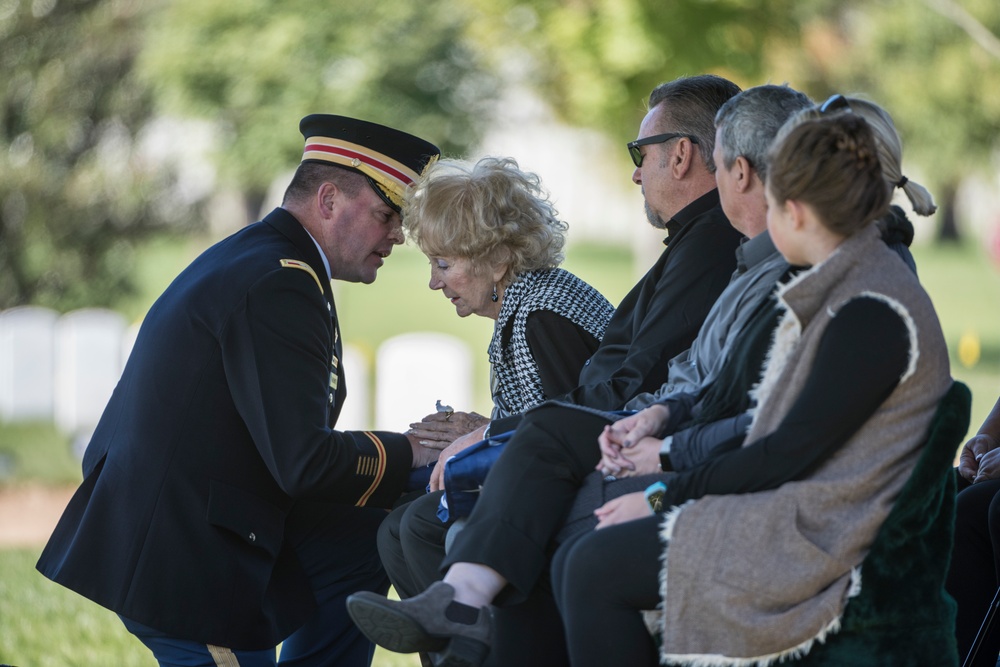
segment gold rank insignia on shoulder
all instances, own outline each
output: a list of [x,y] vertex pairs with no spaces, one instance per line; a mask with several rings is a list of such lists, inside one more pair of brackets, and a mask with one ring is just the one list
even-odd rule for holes
[[280,263],[283,268],[293,268],[305,271],[313,278],[320,290],[321,294],[323,293],[323,288],[318,276],[312,267],[303,261],[292,259],[281,259]]

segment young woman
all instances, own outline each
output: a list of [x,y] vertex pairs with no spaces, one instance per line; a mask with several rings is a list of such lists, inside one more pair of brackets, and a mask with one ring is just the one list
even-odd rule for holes
[[[857,113],[843,113],[794,124],[779,136],[772,150],[767,192],[769,234],[790,264],[810,267],[778,290],[784,310],[757,394],[758,408],[742,446],[670,479],[661,499],[667,518],[651,514],[643,494],[624,496],[599,509],[600,528],[563,545],[555,557],[553,579],[574,665],[658,664],[657,650],[638,611],[662,606],[663,660],[704,664],[752,664],[807,651],[813,642],[835,631],[846,605],[860,590],[859,566],[918,457],[937,403],[950,385],[947,351],[933,307],[913,274],[883,243],[873,221],[883,214],[889,201],[871,129]],[[661,445],[658,439],[603,444],[630,447],[629,456]]]

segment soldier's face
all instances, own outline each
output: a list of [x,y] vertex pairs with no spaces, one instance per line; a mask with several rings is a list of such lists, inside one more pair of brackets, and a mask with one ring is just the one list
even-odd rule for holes
[[399,214],[390,207],[369,187],[363,187],[353,199],[340,192],[336,195],[331,208],[330,219],[324,223],[324,240],[317,239],[330,260],[332,278],[351,282],[372,283],[376,278],[378,270],[392,251],[393,246],[401,244],[404,240]]

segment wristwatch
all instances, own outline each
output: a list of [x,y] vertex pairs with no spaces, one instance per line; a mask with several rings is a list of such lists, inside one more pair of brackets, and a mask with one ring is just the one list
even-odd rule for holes
[[652,513],[658,513],[662,511],[662,500],[666,490],[665,482],[657,481],[646,488],[644,492],[644,496],[650,507]]
[[666,471],[672,471],[673,469],[672,463],[670,458],[673,436],[668,434],[662,441],[660,451],[659,450],[660,466],[661,470]]

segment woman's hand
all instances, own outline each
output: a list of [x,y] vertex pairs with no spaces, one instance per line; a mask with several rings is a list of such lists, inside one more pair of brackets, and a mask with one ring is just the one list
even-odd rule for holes
[[[660,440],[654,436],[659,435],[665,427],[670,415],[668,406],[656,404],[605,427],[598,439],[602,457],[596,468],[605,475],[625,476],[655,472],[660,469],[659,462],[659,454]],[[639,450],[631,450],[641,443]]]
[[446,447],[441,451],[436,464],[432,471],[429,482],[430,492],[439,491],[444,489],[444,480],[443,478],[444,466],[448,459],[458,453],[482,440],[485,426],[479,428],[460,437]]
[[965,444],[960,455],[959,472],[963,477],[973,483],[1000,477],[1000,460],[995,453],[1000,445],[996,439],[989,435],[981,433],[968,440]]
[[474,412],[470,413],[462,412],[436,412],[426,416],[419,422],[410,424],[410,429],[406,434],[415,436],[420,443],[427,447],[440,450],[444,449],[463,436],[484,426],[489,423],[489,419]]
[[619,453],[616,459],[604,459],[597,465],[604,475],[612,475],[618,478],[623,478],[661,472],[660,450],[663,442],[660,438],[650,437],[644,437],[630,448]]
[[609,501],[599,508],[595,510],[594,514],[599,520],[596,528],[600,529],[650,516],[652,512],[650,506],[642,492],[635,492],[618,497]]
[[995,448],[981,456],[979,461],[977,474],[972,481],[975,483],[1000,478],[1000,449]]

